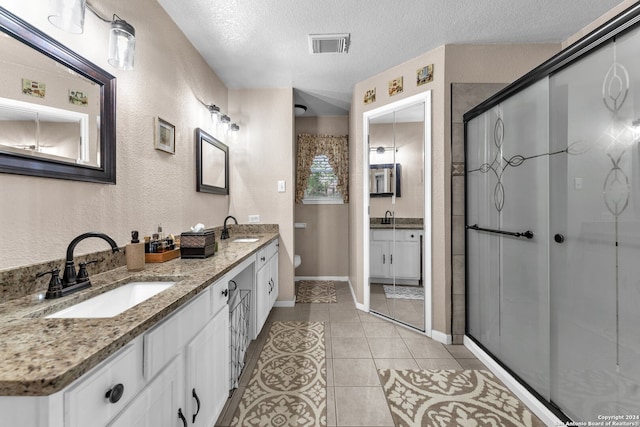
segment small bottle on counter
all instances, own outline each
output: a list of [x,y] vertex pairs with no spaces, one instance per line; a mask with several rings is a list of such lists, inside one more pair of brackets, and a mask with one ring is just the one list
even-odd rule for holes
[[145,265],[145,243],[139,241],[138,236],[138,231],[132,231],[131,234],[132,238],[131,243],[126,245],[125,254],[126,255],[127,269],[130,271],[140,271],[144,269]]

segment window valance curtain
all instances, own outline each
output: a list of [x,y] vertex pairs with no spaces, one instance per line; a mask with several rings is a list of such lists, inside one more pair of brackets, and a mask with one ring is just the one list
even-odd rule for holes
[[302,203],[310,174],[313,161],[316,156],[323,154],[327,156],[330,164],[338,180],[337,188],[343,198],[344,203],[348,203],[349,199],[348,188],[348,169],[349,164],[348,153],[348,136],[313,135],[309,134],[299,134],[297,142],[296,188],[295,198],[297,203]]

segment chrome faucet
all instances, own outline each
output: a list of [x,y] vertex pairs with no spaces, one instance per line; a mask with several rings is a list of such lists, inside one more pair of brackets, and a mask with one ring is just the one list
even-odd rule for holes
[[[393,217],[393,213],[391,211],[387,210],[385,213],[385,216],[382,222],[382,224],[389,224],[392,222],[390,221]],[[390,219],[388,216],[389,214],[391,217]]]
[[225,218],[223,226],[223,230],[222,230],[220,239],[222,240],[230,238],[229,237],[229,231],[227,227],[227,221],[232,218],[237,226],[238,223],[235,217],[229,215]]
[[102,233],[89,232],[80,235],[75,238],[69,243],[66,254],[66,260],[62,283],[63,290],[72,286],[77,286],[77,289],[74,287],[73,290],[69,289],[69,292],[62,292],[66,294],[92,286],[87,276],[78,281],[77,275],[73,259],[73,255],[76,245],[81,241],[87,238],[94,237],[100,238],[106,241],[110,244],[113,253],[118,252],[119,250],[117,243],[110,237]]

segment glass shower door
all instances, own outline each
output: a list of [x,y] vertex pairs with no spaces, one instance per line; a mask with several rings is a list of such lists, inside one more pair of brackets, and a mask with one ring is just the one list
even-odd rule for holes
[[637,415],[640,407],[640,339],[638,334],[640,297],[640,202],[638,191],[640,174],[637,125],[640,112],[640,61],[637,56],[638,36],[631,33],[617,39],[551,77],[551,138],[553,151],[565,151],[551,159],[550,215],[551,293],[551,400],[574,420],[595,421],[602,415]]

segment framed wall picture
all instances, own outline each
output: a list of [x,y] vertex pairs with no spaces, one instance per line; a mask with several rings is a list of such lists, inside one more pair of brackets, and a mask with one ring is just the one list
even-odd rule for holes
[[155,122],[155,148],[158,150],[164,151],[175,155],[175,126],[160,117],[156,117]]
[[435,65],[431,64],[417,70],[416,75],[416,80],[417,86],[419,86],[427,83],[433,81],[433,68],[434,66]]
[[364,104],[370,104],[376,101],[376,88],[374,88],[366,91],[364,97]]
[[388,82],[388,92],[389,96],[393,96],[399,93],[403,93],[403,77],[398,77]]

